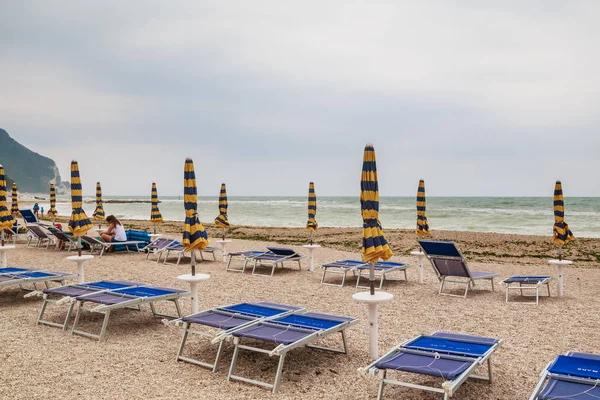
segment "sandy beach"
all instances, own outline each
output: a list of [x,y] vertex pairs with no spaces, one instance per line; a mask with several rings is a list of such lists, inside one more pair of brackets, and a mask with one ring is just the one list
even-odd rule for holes
[[[356,370],[369,364],[366,307],[353,301],[355,279],[350,279],[343,288],[320,285],[321,269],[308,274],[306,259],[301,272],[291,266],[279,271],[271,278],[227,272],[217,253],[217,260],[200,263],[198,270],[210,274],[213,278],[200,284],[200,309],[244,301],[271,301],[305,306],[308,310],[357,317],[361,322],[347,331],[349,355],[336,355],[312,349],[296,349],[287,357],[279,394],[238,382],[227,383],[226,374],[233,347],[227,345],[219,371],[213,374],[205,368],[174,361],[181,334],[180,328],[166,327],[146,309],[113,313],[108,329],[106,342],[102,343],[35,323],[42,301],[38,298],[23,299],[24,292],[12,287],[0,290],[0,358],[0,397],[6,398],[147,398],[248,399],[258,398],[375,399],[377,391],[377,379],[359,377]],[[543,299],[538,307],[504,303],[504,290],[498,278],[495,293],[484,283],[466,299],[437,296],[438,283],[431,267],[426,265],[424,285],[419,284],[417,267],[408,270],[408,281],[388,281],[383,288],[394,295],[394,300],[380,307],[380,352],[421,333],[448,331],[503,338],[504,343],[492,360],[495,377],[493,385],[466,382],[455,397],[462,399],[523,399],[529,396],[543,367],[556,356],[569,350],[597,352],[600,339],[597,324],[599,308],[596,298],[600,272],[598,261],[592,257],[600,250],[599,239],[579,239],[569,244],[566,254],[577,262],[566,270],[565,297],[557,298],[556,278],[551,285],[552,297]],[[546,262],[556,255],[549,238],[539,237],[451,232],[433,232],[433,239],[454,239],[471,262],[471,269],[499,272],[501,279],[515,274],[557,274]],[[189,264],[177,266],[157,264],[137,253],[107,255],[90,261],[86,273],[86,280],[125,279],[184,289],[188,286],[174,278],[189,271]],[[231,250],[263,249],[266,245],[287,244],[305,254],[306,232],[300,229],[238,227],[229,233]],[[339,259],[358,258],[359,229],[319,229],[315,238],[323,247],[314,254],[317,264]],[[19,246],[9,254],[9,264],[76,273],[75,264],[65,260],[67,253]],[[276,367],[276,359],[245,352],[239,358],[238,371],[243,375],[271,381]],[[416,260],[407,253],[417,247],[412,232],[390,230],[387,235],[396,253],[392,259],[416,265]],[[385,393],[389,399],[439,399],[438,395],[402,388],[388,388]],[[215,347],[194,338],[188,354],[207,359],[214,357]],[[100,327],[101,316],[86,312],[81,327],[93,330]],[[46,315],[58,322],[67,310],[63,307],[53,307]],[[164,233],[181,230],[180,223],[165,223],[159,229]],[[184,314],[191,311],[190,299],[182,300]],[[221,231],[208,226],[212,239]],[[127,225],[143,226],[141,221],[127,221]],[[434,380],[416,377],[417,382],[426,383]]]

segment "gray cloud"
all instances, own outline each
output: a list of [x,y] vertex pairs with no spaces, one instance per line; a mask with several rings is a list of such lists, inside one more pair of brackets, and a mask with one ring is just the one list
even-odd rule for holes
[[112,2],[70,1],[46,3],[22,1],[2,5],[0,31],[3,60],[0,64],[0,125],[25,145],[55,159],[66,176],[71,158],[80,160],[85,192],[93,193],[94,181],[101,180],[106,194],[141,194],[149,192],[149,183],[156,179],[162,194],[180,193],[183,159],[191,155],[196,161],[202,194],[217,194],[221,181],[227,181],[230,195],[304,195],[308,180],[315,180],[320,195],[356,195],[363,147],[369,140],[376,146],[383,195],[414,195],[418,178],[426,178],[429,195],[550,195],[555,179],[563,179],[566,195],[600,195],[600,179],[590,179],[590,171],[599,171],[600,121],[597,106],[600,96],[600,56],[594,51],[599,30],[595,22],[600,6],[597,2],[413,2],[387,4],[332,2],[307,2],[294,6],[280,2],[176,2],[146,1]]

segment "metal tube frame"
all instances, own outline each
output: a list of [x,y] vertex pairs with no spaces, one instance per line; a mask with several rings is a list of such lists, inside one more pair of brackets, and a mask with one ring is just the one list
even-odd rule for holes
[[[283,268],[286,261],[297,261],[299,266],[299,270],[301,271],[301,260],[305,257],[298,254],[288,256],[283,256],[275,260],[261,260],[259,256],[253,258],[254,262],[252,271],[252,275],[259,276],[268,276],[272,277],[278,264]],[[255,272],[257,266],[262,267],[262,266],[271,267],[271,274],[263,274]]]
[[[380,281],[379,289],[382,289],[383,284],[386,278],[385,279],[386,274],[396,271],[400,271],[404,272],[404,281],[408,281],[407,276],[407,269],[411,267],[410,263],[405,265],[383,269],[380,269],[378,274],[378,270],[376,268],[374,273],[375,281],[378,276]],[[362,274],[363,268],[358,268],[358,276],[356,286],[356,288],[370,288],[370,286],[363,286],[359,285]]]
[[[539,290],[542,285],[546,285],[548,293],[547,297],[551,297],[549,284],[551,279],[550,277],[541,281],[535,282],[515,282],[505,283],[506,295],[505,300],[506,304],[510,303],[527,304],[531,304],[538,305],[540,295]],[[509,290],[516,290],[520,291],[521,297],[535,297],[535,301],[526,302],[514,301],[509,301]],[[535,295],[527,295],[523,294],[523,290],[535,290]],[[519,286],[511,286],[511,283],[519,283]]]
[[[356,272],[357,266],[347,268],[335,266],[328,266],[322,265],[323,271],[321,280],[321,284],[330,286],[343,287],[348,273],[352,272],[354,277],[356,277]],[[325,282],[326,275],[327,273],[332,274],[337,274],[342,275],[342,281],[340,284],[332,283]]]

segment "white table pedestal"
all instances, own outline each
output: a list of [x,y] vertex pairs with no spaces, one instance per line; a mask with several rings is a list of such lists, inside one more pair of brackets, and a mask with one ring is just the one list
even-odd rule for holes
[[232,240],[217,240],[216,243],[217,243],[221,246],[222,254],[222,258],[223,262],[226,262],[227,252],[226,250],[227,244],[232,242]]
[[207,280],[211,278],[211,276],[207,274],[200,273],[193,276],[190,274],[179,275],[176,279],[188,282],[190,284],[190,288],[192,304],[192,314],[195,314],[199,312],[198,305],[198,283],[201,281]]
[[368,292],[359,292],[361,293],[356,293],[352,296],[355,301],[362,303],[366,303],[368,307],[369,335],[369,354],[371,360],[375,360],[379,357],[378,344],[378,318],[377,307],[379,303],[390,301],[394,298],[391,293],[383,292],[377,292],[373,295]]
[[563,297],[564,293],[564,266],[573,264],[573,262],[569,260],[550,260],[547,262],[551,265],[555,265],[557,266],[558,278],[558,285],[559,297]]
[[419,251],[412,251],[411,254],[412,255],[417,257],[419,266],[419,283],[422,284],[423,282],[423,271],[424,265],[425,255],[423,252]]
[[66,258],[67,260],[76,262],[78,267],[78,283],[84,283],[85,281],[85,263],[90,260],[94,258],[94,256],[92,255],[84,255],[80,256],[70,256]]
[[314,257],[313,253],[315,249],[320,248],[321,246],[317,244],[309,244],[307,245],[303,245],[303,247],[308,249],[309,251],[309,267],[308,272],[312,272],[314,269]]
[[0,246],[0,268],[5,268],[8,266],[7,259],[7,252],[16,248],[16,246],[12,245],[7,245],[3,246]]

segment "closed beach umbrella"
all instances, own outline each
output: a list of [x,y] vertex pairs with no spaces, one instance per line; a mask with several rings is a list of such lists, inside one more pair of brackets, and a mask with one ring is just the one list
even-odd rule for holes
[[[103,208],[102,191],[100,182],[97,182],[96,187],[96,206],[95,210],[92,215],[95,220],[104,220],[105,216],[105,212]],[[100,227],[100,222],[99,224],[99,229]]]
[[183,244],[186,251],[191,251],[191,256],[192,276],[195,276],[195,250],[201,250],[207,247],[209,242],[207,233],[199,220],[197,212],[197,188],[193,162],[191,158],[186,158],[184,168],[184,197],[185,219],[183,238]]
[[370,290],[372,296],[375,293],[374,286],[374,265],[379,259],[388,260],[393,254],[384,236],[379,218],[379,198],[377,173],[375,152],[372,144],[368,143],[365,147],[361,181],[361,190],[360,194],[361,212],[363,221],[362,254],[362,261],[370,263]]
[[313,182],[309,182],[308,201],[308,220],[305,228],[309,231],[310,235],[310,244],[313,245],[313,232],[318,229],[318,224],[315,218],[317,210],[316,196]]
[[50,208],[47,213],[47,215],[52,217],[55,218],[58,214],[57,210],[56,209],[56,193],[54,184],[50,184]]
[[72,211],[71,217],[68,224],[69,230],[74,236],[79,238],[78,254],[81,256],[81,236],[85,235],[93,226],[82,207],[82,188],[78,165],[77,161],[73,160],[71,163],[71,189]]
[[11,194],[12,194],[11,210],[11,214],[15,217],[18,217],[20,214],[18,204],[18,194],[17,187],[16,183],[13,182]]
[[6,200],[7,192],[5,174],[4,169],[2,165],[0,165],[0,227],[1,245],[4,246],[4,230],[11,228],[14,224],[14,218],[11,214],[7,207],[7,198]]
[[162,216],[158,207],[158,199],[157,188],[156,183],[152,183],[151,196],[151,216],[150,220],[154,227],[154,233],[156,233],[156,224],[164,222]]
[[228,203],[226,189],[226,184],[222,183],[220,191],[219,200],[219,215],[215,218],[214,223],[219,227],[223,228],[223,240],[225,240],[225,232],[230,226],[227,213],[228,209]]
[[421,237],[428,235],[430,232],[428,223],[426,215],[426,204],[425,189],[424,180],[420,180],[416,199],[417,219],[416,236]]
[[574,236],[564,218],[564,200],[563,196],[562,185],[560,181],[556,181],[554,193],[554,220],[555,220],[553,228],[553,243],[558,246],[559,261],[562,259],[562,246],[566,244],[574,238]]

